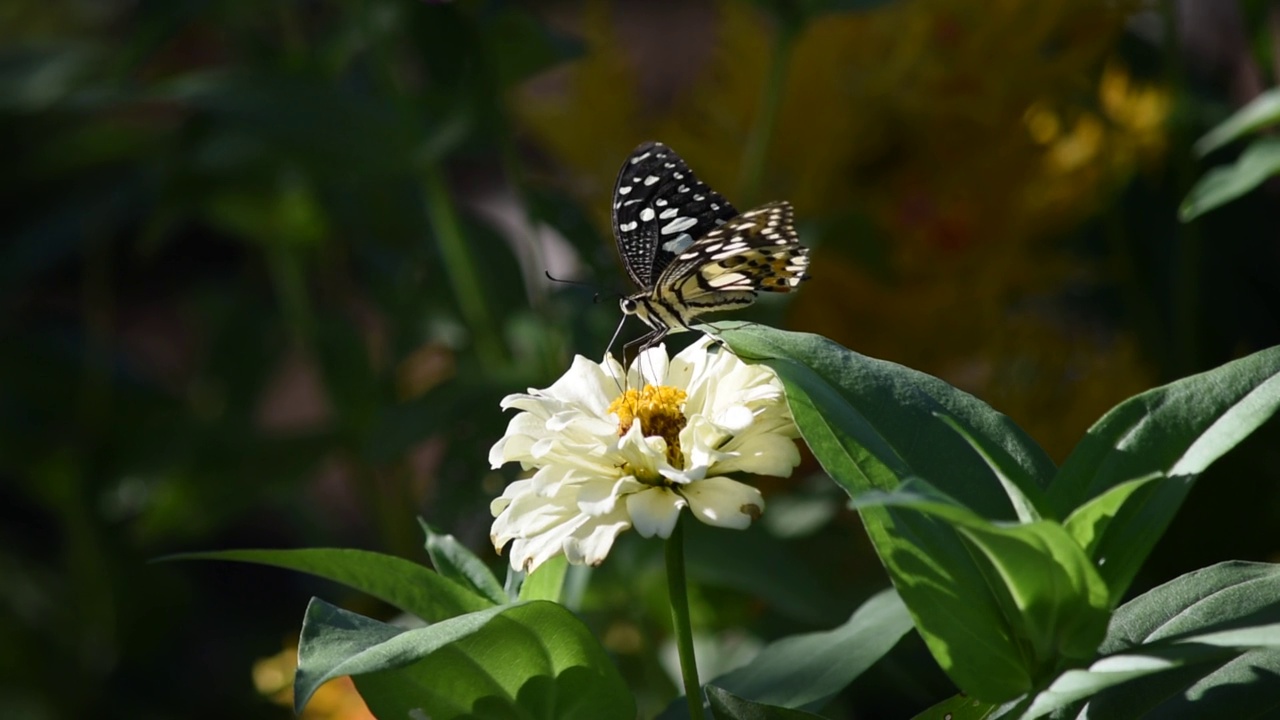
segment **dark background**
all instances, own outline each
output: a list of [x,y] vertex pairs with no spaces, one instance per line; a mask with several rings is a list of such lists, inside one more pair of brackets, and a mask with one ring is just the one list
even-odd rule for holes
[[[1280,15],[1276,2],[1215,0],[1145,3],[1081,0],[841,2],[422,2],[418,0],[9,0],[0,7],[0,543],[0,718],[277,718],[303,608],[312,593],[383,618],[390,610],[321,581],[248,565],[149,562],[177,551],[247,547],[351,546],[424,560],[417,514],[501,563],[488,547],[488,502],[513,475],[487,468],[487,450],[506,427],[499,398],[558,377],[576,352],[599,359],[619,313],[610,293],[628,289],[611,242],[607,213],[614,174],[632,146],[663,139],[739,208],[778,198],[794,202],[815,278],[791,302],[762,302],[744,317],[825,334],[857,350],[935,373],[1013,416],[1060,461],[1099,414],[1129,395],[1280,342],[1280,208],[1274,183],[1184,226],[1175,208],[1205,168],[1232,160],[1240,145],[1197,161],[1189,143],[1277,79]],[[790,480],[765,482],[771,513],[750,533],[698,532],[693,557],[695,625],[715,640],[701,659],[720,659],[782,634],[830,626],[887,581],[840,495],[810,461]],[[1220,559],[1279,559],[1280,427],[1273,421],[1204,476],[1134,591]],[[627,539],[592,578],[581,607],[652,716],[675,692],[658,659],[668,651],[662,575],[653,547]],[[954,691],[913,637],[832,705],[831,717],[906,717]],[[360,718],[348,690],[338,685],[312,703],[308,718]],[[603,290],[549,283],[544,270]]]

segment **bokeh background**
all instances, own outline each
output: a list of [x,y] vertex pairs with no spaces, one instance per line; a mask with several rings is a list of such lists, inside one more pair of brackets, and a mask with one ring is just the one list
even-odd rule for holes
[[[826,335],[856,350],[934,373],[1012,415],[1060,461],[1098,415],[1128,395],[1280,342],[1280,194],[1273,183],[1186,226],[1176,220],[1177,203],[1207,167],[1232,160],[1239,146],[1197,160],[1189,143],[1278,79],[1280,3],[1264,0],[819,0],[648,2],[337,0],[9,0],[0,5],[0,564],[0,718],[286,718],[291,649],[311,594],[384,618],[391,610],[331,585],[279,570],[218,563],[151,563],[172,552],[243,547],[357,546],[426,561],[416,514],[489,556],[487,505],[513,473],[488,469],[485,453],[506,425],[497,400],[560,375],[575,352],[599,359],[619,314],[611,294],[628,289],[608,230],[609,191],[624,156],[642,140],[663,139],[737,206],[788,198],[813,253],[813,279],[795,296],[762,302],[745,317]],[[810,461],[793,479],[765,483],[771,511],[750,533],[696,532],[693,552],[695,626],[707,632],[702,660],[723,666],[777,635],[832,626],[887,581],[839,493]],[[1134,592],[1219,559],[1280,559],[1280,427],[1273,421],[1203,477]],[[630,539],[574,591],[574,603],[617,659],[649,717],[673,697],[661,565],[654,547]],[[954,692],[915,638],[908,640],[829,708],[831,717],[905,717]],[[339,683],[313,701],[307,718],[362,718],[359,699]],[[543,271],[602,289],[551,283]]]

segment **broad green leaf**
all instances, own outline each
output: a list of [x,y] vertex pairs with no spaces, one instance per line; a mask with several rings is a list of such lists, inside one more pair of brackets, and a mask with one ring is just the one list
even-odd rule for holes
[[422,565],[397,557],[363,550],[315,548],[287,550],[235,550],[174,555],[162,559],[193,560],[219,560],[245,562],[291,569],[331,580],[368,594],[429,622],[436,622],[490,607],[493,603]]
[[707,686],[706,690],[707,698],[715,720],[821,720],[821,716],[800,710],[774,706],[745,699],[730,692],[714,686]]
[[711,681],[717,687],[754,701],[782,707],[816,709],[848,685],[893,648],[912,627],[910,615],[897,593],[890,589],[877,594],[860,606],[844,624],[831,630],[786,637],[769,644],[749,663]]
[[1280,88],[1273,88],[1262,93],[1211,130],[1195,142],[1194,149],[1198,155],[1203,156],[1249,133],[1280,122]]
[[[739,357],[771,366],[786,386],[788,401],[802,436],[827,473],[852,496],[876,489],[892,492],[906,477],[921,477],[984,518],[1013,518],[1015,514],[998,477],[955,428],[960,427],[990,453],[1000,453],[1000,467],[1020,469],[1009,477],[1035,478],[1039,484],[1054,471],[1051,461],[1011,421],[982,402],[930,376],[891,363],[870,359],[816,336],[740,325],[718,332]],[[963,691],[985,700],[1002,701],[1027,692],[1030,674],[1020,639],[1012,633],[1002,604],[991,593],[986,562],[975,556],[964,537],[945,522],[905,508],[883,506],[861,509],[863,524],[934,657]],[[939,416],[954,418],[954,425],[939,420]]]
[[509,600],[503,588],[487,565],[453,536],[436,532],[423,518],[419,517],[418,521],[426,536],[425,546],[437,572],[464,587],[498,605],[504,604]]
[[1085,553],[1061,525],[1047,520],[1015,525],[992,523],[928,490],[927,485],[914,479],[895,493],[870,492],[854,499],[855,507],[892,506],[907,508],[938,517],[955,526],[965,539],[986,562],[990,602],[997,603],[1006,619],[1007,631],[1022,648],[1025,690],[1070,662],[1092,659],[1105,634],[1109,613],[1107,588]]
[[1280,688],[1274,681],[1280,670],[1280,566],[1254,563],[1230,562],[1195,571],[1156,588],[1116,609],[1107,638],[1099,649],[1103,656],[1088,668],[1065,672],[1047,689],[1022,704],[1029,718],[1055,713],[1055,717],[1122,718],[1145,717],[1263,717],[1280,704]]
[[1186,223],[1205,213],[1240,197],[1254,189],[1270,178],[1280,173],[1280,137],[1263,137],[1253,141],[1233,164],[1214,167],[1208,170],[1191,189],[1179,208],[1179,219]]
[[313,599],[304,620],[295,685],[295,711],[300,713],[316,689],[330,679],[350,674],[371,712],[382,718],[429,717],[438,720],[467,717],[629,720],[635,715],[634,701],[601,647],[584,625],[561,605],[540,601],[500,606],[408,630],[390,626]]
[[1095,527],[1091,555],[1111,590],[1113,604],[1122,596],[1141,565],[1178,510],[1197,475],[1271,417],[1280,406],[1280,346],[1146,392],[1124,401],[1092,426],[1059,471],[1046,496],[1058,517],[1067,516],[1089,501],[1122,484],[1154,477],[1160,478],[1133,489],[1117,508],[1106,508],[1111,522]]
[[1162,475],[1155,474],[1122,483],[1111,488],[1080,506],[1064,521],[1064,527],[1077,543],[1092,558],[1096,558],[1096,549],[1107,528],[1121,507],[1137,492],[1151,483],[1163,479]]
[[938,418],[958,433],[986,463],[1005,491],[1019,521],[1030,522],[1042,519],[1039,508],[1044,506],[1043,494],[1033,478],[1027,476],[1019,466],[1008,463],[1009,459],[1007,453],[1002,453],[998,447],[986,447],[984,440],[973,436],[952,418],[941,414]]
[[794,384],[812,396],[815,408],[840,414],[840,422],[834,424],[865,450],[866,482],[836,478],[846,490],[893,489],[896,478],[919,477],[988,519],[1013,519],[1015,515],[1007,495],[992,467],[974,448],[979,446],[1028,497],[1036,498],[1056,471],[1054,465],[1042,449],[1008,418],[980,400],[932,376],[893,363],[863,356],[817,335],[786,332],[755,324],[727,323],[712,330],[743,360],[764,362],[782,375],[784,383]]
[[983,702],[964,695],[956,695],[932,706],[916,715],[912,720],[986,720],[995,716],[1000,707],[996,705]]
[[520,588],[518,596],[519,600],[546,600],[554,602],[560,602],[568,567],[567,560],[562,554],[544,563],[525,578]]

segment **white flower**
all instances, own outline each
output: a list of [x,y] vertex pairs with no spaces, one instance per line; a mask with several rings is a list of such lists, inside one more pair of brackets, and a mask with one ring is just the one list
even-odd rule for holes
[[626,374],[611,356],[600,365],[578,355],[567,373],[547,389],[506,396],[501,407],[519,409],[501,440],[489,452],[493,468],[517,461],[534,475],[514,482],[490,506],[495,519],[490,536],[499,553],[511,540],[511,567],[530,571],[562,551],[572,564],[600,564],[618,535],[632,526],[644,537],[670,537],[681,510],[688,507],[699,520],[715,526],[744,529],[764,511],[760,491],[726,476],[736,472],[787,477],[799,462],[795,427],[778,377],[764,365],[748,365],[726,350],[709,352],[710,338],[704,338],[669,360],[663,345],[642,353]]

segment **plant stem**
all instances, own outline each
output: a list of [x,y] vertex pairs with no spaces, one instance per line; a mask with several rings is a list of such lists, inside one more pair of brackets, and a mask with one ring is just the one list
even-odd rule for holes
[[426,162],[422,168],[429,221],[444,263],[446,277],[451,284],[462,315],[473,335],[480,361],[485,367],[493,368],[501,361],[502,351],[496,325],[489,314],[482,279],[471,248],[464,236],[454,202],[447,188],[442,168],[436,162]]
[[670,602],[684,688],[691,720],[704,720],[703,698],[696,664],[688,602],[683,551],[683,526],[684,518],[683,512],[666,544],[665,554]]
[[741,166],[740,189],[743,207],[751,207],[758,203],[762,185],[769,146],[777,121],[795,39],[799,33],[791,23],[783,22],[777,29],[771,55],[770,65],[755,120],[745,144]]

